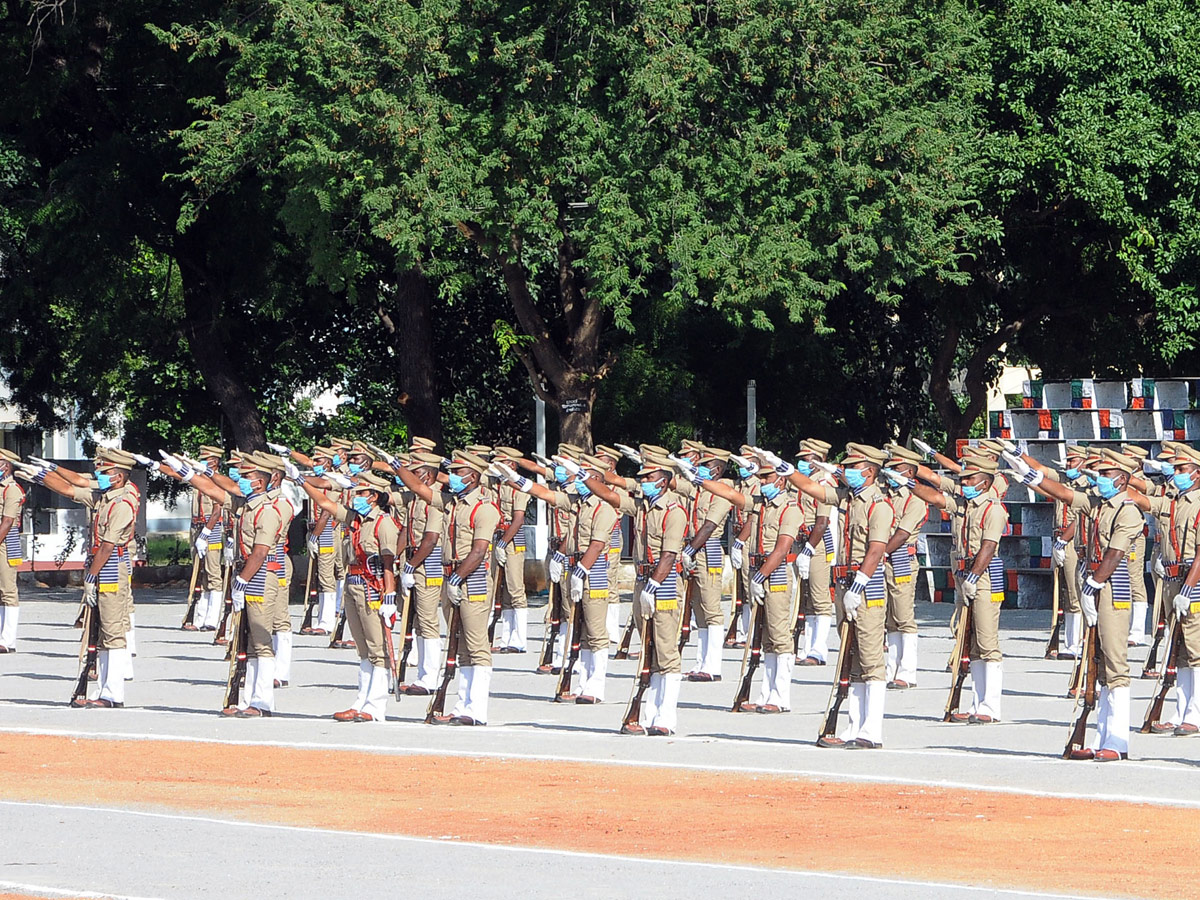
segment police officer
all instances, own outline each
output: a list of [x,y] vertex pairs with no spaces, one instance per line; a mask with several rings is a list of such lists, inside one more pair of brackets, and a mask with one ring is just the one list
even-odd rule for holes
[[[192,623],[184,626],[184,630],[201,631],[215,631],[222,611],[224,579],[222,556],[226,530],[225,515],[220,504],[198,491],[192,492],[193,549],[199,560],[198,586],[199,592]],[[197,455],[206,473],[211,475],[221,464],[224,456],[223,449],[213,445],[202,445]]]
[[[498,644],[495,650],[502,653],[526,653],[528,612],[528,605],[525,588],[524,566],[526,546],[525,523],[528,495],[519,491],[508,481],[501,479],[493,487],[501,515],[501,529],[492,545],[495,565],[492,576],[498,580],[492,589],[500,594],[501,608],[501,619],[498,630]],[[524,456],[519,450],[504,446],[495,448],[491,456],[492,461],[509,464]]]
[[922,459],[920,455],[895,444],[887,444],[884,449],[889,454],[885,493],[896,517],[895,531],[886,548],[885,572],[888,598],[886,627],[888,652],[888,689],[907,689],[915,686],[918,667],[918,635],[915,611],[915,594],[919,565],[916,548],[920,530],[928,519],[928,504],[908,488],[908,482],[914,478]]
[[23,507],[25,503],[25,492],[16,482],[13,477],[15,465],[20,462],[20,457],[8,449],[0,448],[0,541],[5,549],[5,558],[0,564],[0,654],[15,652],[19,614],[19,601],[17,581],[17,571],[23,560],[21,540]]
[[[836,508],[801,492],[799,498],[803,521],[799,536],[800,549],[796,561],[797,576],[800,580],[801,600],[807,620],[802,651],[798,664],[805,666],[822,666],[827,662],[829,636],[835,613],[830,573],[836,554]],[[836,486],[836,481],[816,464],[826,461],[831,445],[821,439],[810,438],[801,441],[797,455],[796,470],[825,486]]]

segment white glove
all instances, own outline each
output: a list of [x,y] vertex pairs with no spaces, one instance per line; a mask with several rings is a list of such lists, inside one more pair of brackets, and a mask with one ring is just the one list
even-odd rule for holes
[[1160,579],[1164,579],[1166,575],[1165,567],[1160,556],[1155,556],[1152,565],[1153,574]]
[[856,620],[859,610],[864,602],[863,591],[865,588],[865,580],[862,587],[860,587],[857,574],[855,581],[847,592],[843,595],[843,607],[846,619],[852,622]]
[[1098,613],[1096,601],[1096,596],[1102,586],[1089,576],[1086,580],[1082,588],[1080,600],[1083,614],[1088,626],[1095,626],[1098,621]]
[[288,460],[285,463],[285,471],[288,478],[293,481],[298,482],[302,481],[302,476],[298,467],[291,461]]
[[698,551],[687,544],[679,558],[684,574],[688,577],[692,577],[695,573],[697,568],[697,562],[696,557]]
[[618,443],[613,446],[624,455],[628,459],[640,465],[642,462],[642,455],[628,445]]
[[1180,617],[1185,617],[1189,614],[1191,604],[1195,598],[1196,589],[1195,586],[1184,585],[1174,599],[1173,604],[1176,615]]
[[159,463],[144,455],[133,453],[132,455],[138,464],[152,471],[156,471],[159,467]]
[[999,442],[1004,449],[1005,450],[1015,455],[1020,455],[1021,452],[1016,444],[1010,440],[1004,439],[1000,439]]
[[749,469],[753,472],[757,472],[758,466],[757,461],[745,456],[733,454],[729,459],[736,467]]
[[766,594],[766,577],[757,572],[753,576],[750,585],[750,596],[751,602],[755,605],[760,605],[764,602]]
[[551,470],[555,467],[555,463],[549,458],[538,453],[535,452],[530,455],[543,467]]
[[352,487],[354,483],[352,479],[338,472],[328,472],[325,477],[344,490]]
[[696,466],[688,460],[672,454],[668,458],[673,462],[681,473],[686,479],[694,484],[698,484],[700,480],[698,476],[698,471]]
[[507,561],[507,548],[505,542],[501,541],[496,541],[493,546],[493,554],[496,564],[502,567],[506,565]]
[[231,591],[232,607],[232,611],[236,613],[244,610],[245,604],[245,594],[249,584],[240,575],[235,577],[233,583]]
[[410,564],[406,563],[403,568],[400,577],[402,591],[408,592],[414,589],[415,585],[415,567]]
[[744,558],[744,542],[739,539],[735,539],[730,550],[730,555],[731,565],[735,572],[739,571],[743,568]]
[[913,438],[912,443],[927,459],[932,460],[934,459],[934,450],[929,444],[919,439]]
[[98,594],[98,577],[89,573],[84,575],[84,585],[83,600],[86,605],[93,608],[97,606]]
[[235,559],[234,546],[232,539],[227,536],[222,552],[222,560],[225,566],[233,565]]
[[207,554],[208,550],[208,546],[212,533],[210,528],[204,527],[199,533],[194,543],[195,548],[198,555],[203,556]]
[[1052,547],[1052,562],[1055,567],[1060,568],[1065,567],[1066,555],[1065,551],[1067,546],[1067,541],[1056,540]]
[[975,600],[978,592],[978,583],[980,576],[972,572],[968,572],[963,577],[961,584],[963,598],[965,606],[970,606],[971,602]]
[[34,466],[23,463],[17,463],[14,467],[14,474],[26,480],[41,484],[49,470],[43,467]]
[[1006,450],[1001,454],[1023,483],[1032,486],[1039,485],[1044,478],[1044,474],[1039,470],[1035,470],[1019,457]]
[[571,571],[569,582],[569,594],[572,602],[577,603],[583,599],[584,581],[588,571],[579,564],[576,564]]
[[290,456],[290,449],[285,445],[269,442],[267,443],[268,448],[278,455],[285,457]]
[[831,476],[838,477],[839,471],[838,467],[834,464],[824,461],[818,461],[814,460],[813,465]]
[[559,552],[555,552],[550,561],[548,568],[548,575],[551,582],[556,583],[561,582],[564,574],[567,557],[563,554]]
[[1160,474],[1163,470],[1162,463],[1157,460],[1148,458],[1143,461],[1143,469],[1146,474],[1152,474],[1150,475]]
[[756,447],[751,447],[752,451],[759,455],[766,463],[774,468],[777,473],[786,476],[790,475],[795,471],[795,467],[791,463],[787,462],[773,452]]
[[572,476],[577,476],[582,472],[582,468],[579,464],[565,456],[556,456],[552,457],[556,464],[560,465]]
[[657,603],[656,596],[657,592],[661,587],[660,583],[651,579],[647,581],[639,595],[639,609],[643,618],[652,618],[657,609]]
[[802,581],[809,579],[812,556],[814,552],[811,544],[805,542],[803,548],[796,558],[795,563],[796,576]]
[[915,486],[915,479],[910,478],[895,470],[885,467],[882,471],[892,484],[897,487],[906,487],[911,488]]
[[381,604],[379,609],[379,613],[386,628],[390,630],[394,625],[397,615],[396,596],[394,591],[382,595]]
[[449,576],[445,583],[447,598],[452,605],[456,607],[459,606],[462,600],[462,580],[456,573]]
[[167,466],[171,468],[185,483],[191,481],[194,474],[192,468],[180,458],[161,450],[159,452]]

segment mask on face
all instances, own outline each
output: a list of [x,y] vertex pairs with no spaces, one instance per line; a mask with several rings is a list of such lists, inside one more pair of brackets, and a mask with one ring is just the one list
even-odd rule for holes
[[96,473],[96,477],[100,491],[106,491],[110,489],[112,485],[111,478],[108,474],[100,473]]
[[254,492],[253,485],[249,478],[239,477],[237,480],[239,490],[246,497],[250,497]]
[[697,470],[697,476],[702,480],[711,480],[712,476],[712,472],[710,468],[706,466],[699,466]]
[[1171,477],[1175,475],[1175,470],[1173,465],[1169,463],[1161,463],[1162,469],[1162,474],[1167,477]]
[[899,488],[904,487],[907,483],[907,479],[890,474],[887,476],[889,481],[894,487]]
[[1097,478],[1091,475],[1087,475],[1086,478],[1090,488],[1095,488],[1097,485]]
[[1181,491],[1187,491],[1191,489],[1195,481],[1195,477],[1193,473],[1174,472],[1172,476],[1173,484]]
[[456,494],[461,493],[466,490],[467,486],[465,479],[461,476],[455,473],[451,473],[448,477],[448,485],[451,492]]
[[1080,470],[1077,468],[1068,468],[1064,470],[1064,473],[1068,479],[1073,480],[1079,478],[1080,474]]
[[769,501],[773,500],[780,492],[780,488],[776,483],[762,484],[761,491],[762,495]]
[[350,463],[348,467],[351,475],[356,475],[361,474],[363,470],[363,465],[356,463]]
[[232,480],[237,481],[240,477],[240,470],[236,467],[230,467],[228,471],[228,477]]
[[577,477],[575,481],[575,486],[578,493],[581,497],[585,499],[591,495],[592,493],[585,483],[585,479],[581,477]]
[[568,478],[568,474],[564,466],[555,466],[553,472],[556,482],[561,485],[566,484]]
[[844,478],[846,483],[852,491],[859,491],[865,486],[866,482],[865,476],[861,470],[853,468],[848,468],[844,470]]
[[324,474],[326,470],[323,465],[314,465],[313,469],[314,475],[320,476]]
[[810,461],[801,459],[796,462],[795,469],[806,476],[811,476],[814,467]]
[[641,489],[643,496],[647,499],[652,501],[658,497],[661,492],[658,482],[641,482]]
[[744,467],[739,467],[738,472],[740,478],[744,480],[749,478],[753,473],[751,469]]
[[331,462],[336,469],[342,465],[342,460],[339,454],[335,454],[332,458]]
[[1108,499],[1116,495],[1119,491],[1114,482],[1113,478],[1106,476],[1100,476],[1097,478],[1096,489],[1102,498]]
[[371,509],[370,501],[366,497],[356,496],[353,500],[353,508],[360,515],[365,516],[369,514]]
[[979,487],[974,485],[963,485],[961,489],[962,495],[969,500],[973,499],[979,496],[981,492]]

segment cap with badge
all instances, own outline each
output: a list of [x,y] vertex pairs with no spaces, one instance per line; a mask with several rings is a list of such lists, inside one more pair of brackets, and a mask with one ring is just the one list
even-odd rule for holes
[[360,489],[369,488],[382,493],[389,493],[392,489],[392,482],[373,472],[363,472],[355,477],[355,486]]
[[641,444],[638,451],[644,456],[650,454],[658,456],[665,459],[671,455],[669,450],[662,446],[649,444]]
[[612,461],[616,461],[620,459],[622,455],[618,450],[610,446],[601,444],[595,446],[595,454],[610,458]]
[[884,448],[888,455],[887,466],[893,466],[899,464],[921,465],[924,459],[923,455],[915,451],[903,447],[894,443],[888,443]]
[[439,468],[443,458],[438,454],[430,452],[426,450],[415,450],[410,453],[411,464],[413,467],[420,468],[424,467]]
[[1169,451],[1164,449],[1163,453],[1160,453],[1159,458],[1162,459],[1164,455],[1169,453],[1168,459],[1173,461],[1178,464],[1189,464],[1200,465],[1200,451],[1184,443],[1175,443],[1173,448]]
[[101,447],[97,449],[96,460],[99,465],[131,471],[136,461],[132,454],[126,451],[114,448]]
[[342,438],[334,437],[329,438],[329,446],[336,450],[347,450],[352,447],[354,442]]
[[646,452],[643,448],[642,457],[642,464],[637,474],[642,475],[660,471],[672,472],[676,470],[676,466],[668,457],[667,453],[659,454],[651,452]]
[[881,450],[869,445],[851,442],[846,445],[845,456],[841,462],[845,466],[867,463],[882,467],[887,461],[889,455]]
[[1108,469],[1118,469],[1124,473],[1131,474],[1141,468],[1140,462],[1133,457],[1111,449],[1105,449],[1101,451],[1100,459],[1096,467],[1099,472]]
[[1149,451],[1140,446],[1123,442],[1120,446],[1120,453],[1131,458],[1135,459],[1139,462],[1149,458]]
[[453,455],[450,467],[452,470],[458,468],[467,468],[472,469],[482,475],[487,470],[489,463],[481,457],[464,450],[456,450]]
[[978,474],[993,476],[998,473],[999,465],[998,458],[985,454],[979,455],[964,455],[962,461],[962,468],[954,477],[961,479]]
[[609,470],[609,460],[592,454],[585,453],[580,456],[579,463],[585,468],[601,474]]
[[706,446],[700,456],[701,461],[712,460],[719,461],[723,463],[727,463],[731,457],[731,453],[726,450]]
[[433,451],[436,446],[436,442],[428,438],[422,437],[413,437],[410,441],[410,450],[414,450]]
[[1068,444],[1065,449],[1065,458],[1079,457],[1086,458],[1088,454],[1088,448],[1081,445]]
[[214,458],[220,461],[224,456],[225,452],[223,448],[213,445],[201,445],[198,450],[198,455],[200,459]]
[[474,455],[486,458],[492,454],[493,449],[490,445],[478,444],[470,444],[465,448],[467,452],[474,454]]
[[491,454],[491,459],[512,460],[516,460],[524,457],[524,453],[516,448],[505,446],[497,446],[492,449]]
[[830,443],[823,440],[811,438],[801,440],[796,456],[814,456],[823,461],[827,459],[832,446]]
[[21,457],[12,451],[5,448],[0,448],[0,459],[14,464],[21,462]]
[[694,453],[701,454],[706,450],[705,445],[701,442],[689,439],[682,439],[679,453]]

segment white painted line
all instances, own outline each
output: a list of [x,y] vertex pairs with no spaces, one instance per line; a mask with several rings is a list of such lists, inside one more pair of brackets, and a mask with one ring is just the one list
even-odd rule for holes
[[[1112,802],[1181,808],[1200,809],[1200,801],[1177,798],[1159,798],[1133,794],[1052,791],[1039,788],[981,784],[974,782],[838,772],[813,769],[779,768],[562,755],[558,754],[443,748],[422,748],[329,742],[244,740],[137,732],[94,732],[15,726],[0,726],[0,733],[10,733],[105,740],[162,741],[242,747],[374,753],[398,756],[448,756],[465,758],[579,763],[588,765],[715,772],[752,775],[769,775],[861,784],[888,784],[1070,800]],[[1021,757],[1022,762],[1037,762],[1052,766],[1069,763],[1037,757]],[[1179,775],[1179,770],[1170,767],[1142,765],[1143,769],[1160,769]],[[1119,764],[1125,769],[1137,765],[1126,761]]]
[[49,897],[87,898],[87,900],[94,898],[101,900],[158,900],[158,898],[148,898],[119,894],[94,892],[94,891],[71,889],[63,889],[46,886],[7,881],[0,881],[0,890],[11,891],[17,891]]
[[[366,838],[391,842],[439,846],[463,847],[487,851],[564,857],[638,864],[657,867],[663,866],[690,867],[761,874],[767,872],[813,878],[903,886],[961,890],[1003,895],[1045,898],[1049,900],[1095,900],[1094,897],[979,886],[946,882],[898,879],[772,867],[596,853],[519,845],[418,837],[394,834],[253,822],[196,815],[188,815],[79,805],[0,800],[0,806],[7,806],[119,815],[280,832],[325,835],[358,839]],[[113,896],[85,894],[81,896]]]

